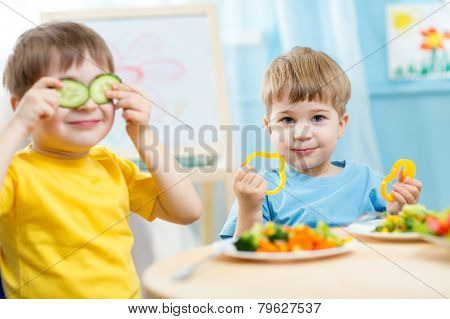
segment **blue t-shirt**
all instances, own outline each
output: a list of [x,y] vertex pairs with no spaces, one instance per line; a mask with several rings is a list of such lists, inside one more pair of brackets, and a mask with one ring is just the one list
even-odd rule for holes
[[[302,174],[287,166],[286,171],[286,186],[278,193],[271,196],[266,196],[262,206],[263,224],[272,221],[279,224],[292,226],[301,223],[314,227],[321,219],[331,226],[345,226],[356,220],[361,214],[371,211],[386,211],[386,202],[380,195],[379,189],[383,176],[365,166],[345,161],[331,163],[344,169],[334,176],[324,177],[313,177]],[[238,204],[235,200],[228,218],[221,232],[220,237],[225,239],[233,236],[236,228]],[[264,171],[261,175],[266,179],[269,189],[274,189],[280,180],[278,170]]]

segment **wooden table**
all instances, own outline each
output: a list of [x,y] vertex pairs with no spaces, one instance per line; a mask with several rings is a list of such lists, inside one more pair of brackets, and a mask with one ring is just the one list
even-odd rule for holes
[[242,260],[221,256],[204,263],[188,278],[181,282],[173,281],[172,277],[177,270],[206,256],[212,252],[211,246],[206,246],[187,251],[163,261],[157,262],[148,268],[144,276],[144,285],[147,297],[152,298],[450,298],[450,249],[423,242],[400,242],[377,241],[360,238],[352,252],[343,255],[313,260],[288,262],[259,262]]

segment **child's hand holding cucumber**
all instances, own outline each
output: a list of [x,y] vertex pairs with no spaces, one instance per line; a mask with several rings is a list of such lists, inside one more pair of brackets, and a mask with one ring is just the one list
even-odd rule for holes
[[19,127],[25,129],[25,134],[29,134],[37,125],[42,120],[48,120],[53,118],[59,106],[59,96],[57,92],[54,88],[58,89],[63,87],[62,83],[59,79],[51,77],[42,77],[24,94],[20,100],[13,97],[13,105],[16,110],[12,123],[18,123]]
[[144,96],[144,94],[137,89],[120,83],[113,85],[112,90],[106,91],[106,96],[110,99],[116,99],[117,103],[115,104],[116,108],[122,108],[123,110],[122,117],[126,120],[128,133],[135,143],[137,142],[138,132],[139,126],[147,126],[149,122],[151,110],[151,103],[149,99]]

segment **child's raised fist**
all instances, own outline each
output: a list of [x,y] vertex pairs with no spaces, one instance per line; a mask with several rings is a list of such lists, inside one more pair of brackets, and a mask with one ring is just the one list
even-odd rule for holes
[[254,171],[253,167],[249,166],[240,168],[237,172],[234,179],[233,187],[239,204],[240,210],[255,212],[256,211],[260,211],[265,198],[265,194],[267,190],[267,184],[263,177]]

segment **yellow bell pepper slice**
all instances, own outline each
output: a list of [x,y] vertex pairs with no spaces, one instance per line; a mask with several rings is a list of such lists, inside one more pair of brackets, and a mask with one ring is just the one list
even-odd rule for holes
[[246,166],[256,157],[262,157],[266,158],[271,159],[277,158],[280,162],[279,172],[280,174],[280,182],[276,188],[275,189],[266,191],[266,195],[272,195],[276,194],[281,190],[283,189],[286,183],[286,174],[285,172],[286,164],[285,160],[280,154],[276,153],[271,153],[259,151],[257,152],[251,153],[242,164],[242,166]]
[[380,190],[382,197],[386,199],[389,202],[393,202],[394,198],[392,194],[387,192],[387,187],[388,183],[395,179],[398,175],[398,173],[402,167],[405,167],[402,174],[403,178],[414,178],[416,171],[416,167],[413,161],[406,159],[401,159],[396,161],[393,166],[389,174],[382,181]]

